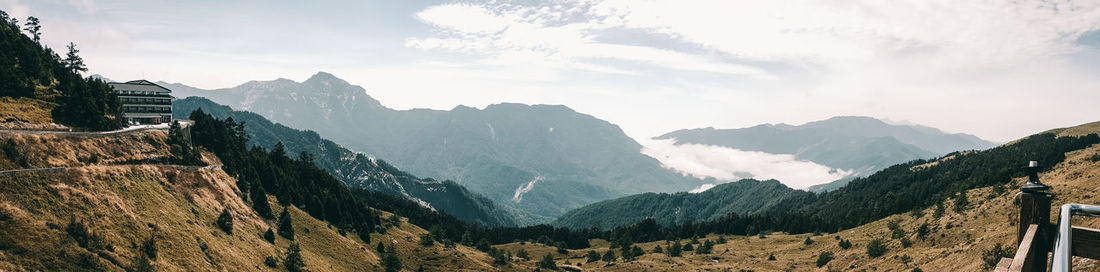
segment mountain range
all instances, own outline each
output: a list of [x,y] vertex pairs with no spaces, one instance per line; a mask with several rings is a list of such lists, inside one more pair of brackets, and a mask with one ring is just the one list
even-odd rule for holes
[[572,209],[602,200],[639,193],[685,191],[700,185],[700,181],[663,168],[658,161],[640,153],[642,146],[626,135],[618,126],[560,105],[529,105],[509,103],[491,105],[482,109],[460,106],[448,111],[423,109],[397,110],[388,108],[366,94],[366,90],[321,71],[303,82],[280,79],[269,81],[251,81],[233,88],[204,90],[180,84],[162,83],[178,97],[201,96],[239,110],[255,112],[272,121],[296,128],[316,131],[320,135],[350,149],[386,159],[395,166],[416,175],[452,180],[502,205],[522,212],[517,219],[520,224],[544,223]]
[[199,109],[219,119],[231,118],[238,122],[242,122],[249,137],[249,144],[259,146],[270,150],[278,143],[283,143],[288,154],[308,153],[312,155],[313,162],[350,187],[366,189],[408,199],[426,207],[450,214],[464,221],[485,226],[515,226],[511,212],[505,211],[483,196],[471,192],[454,182],[423,179],[401,171],[382,160],[351,151],[331,141],[322,138],[315,132],[298,130],[274,123],[255,113],[233,110],[227,106],[217,104],[204,98],[192,97],[173,102],[174,118],[185,119],[192,112]]
[[725,129],[705,128],[678,130],[656,137],[656,139],[674,139],[676,144],[699,144],[725,147],[747,151],[756,151],[774,154],[791,154],[795,159],[813,162],[833,168],[852,171],[852,175],[839,181],[810,187],[810,191],[827,191],[842,187],[854,177],[870,175],[889,166],[917,159],[935,158],[954,151],[971,150],[981,150],[993,147],[997,144],[972,135],[959,133],[951,134],[934,128],[917,125],[894,125],[871,117],[841,116],[819,121],[810,122],[802,125],[768,124],[736,129]]

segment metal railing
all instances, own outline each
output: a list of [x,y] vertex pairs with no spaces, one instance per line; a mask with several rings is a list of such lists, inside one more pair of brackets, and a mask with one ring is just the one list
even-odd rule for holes
[[1066,204],[1061,206],[1058,228],[1058,233],[1054,243],[1054,248],[1050,270],[1056,272],[1064,272],[1071,271],[1072,265],[1072,258],[1075,254],[1073,245],[1075,228],[1072,227],[1071,220],[1073,215],[1077,215],[1100,216],[1100,206],[1080,204]]

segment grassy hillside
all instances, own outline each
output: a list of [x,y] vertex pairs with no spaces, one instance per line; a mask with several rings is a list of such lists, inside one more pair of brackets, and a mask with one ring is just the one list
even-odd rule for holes
[[[0,174],[0,270],[26,270],[69,271],[102,270],[116,271],[131,270],[146,250],[145,242],[152,239],[156,249],[155,258],[146,257],[158,271],[229,271],[282,270],[283,260],[292,241],[277,235],[274,244],[264,240],[262,233],[277,226],[275,221],[261,218],[241,196],[236,180],[217,167],[192,167],[146,164],[112,156],[107,150],[135,150],[134,155],[154,153],[151,149],[165,149],[166,134],[159,131],[147,131],[123,137],[103,137],[89,138],[31,135],[0,135],[0,142],[14,143],[14,147],[21,150],[59,150],[59,152],[22,152],[30,167],[69,166],[63,170]],[[291,205],[289,211],[305,268],[312,271],[382,270],[381,259],[373,244],[366,244],[354,234],[345,235],[328,223],[315,219]],[[460,245],[447,249],[440,243],[430,246],[419,245],[419,235],[428,232],[384,212],[389,220],[385,234],[373,233],[371,240],[395,244],[401,263],[410,270],[423,266],[432,271],[480,271],[502,269],[489,265],[492,259],[486,254]],[[232,235],[220,229],[214,223],[224,209],[232,216]],[[265,260],[268,256],[278,260],[277,268],[266,267]],[[99,162],[82,162],[80,158],[92,157],[92,153],[101,155]],[[217,158],[205,152],[206,163],[217,164]],[[267,199],[275,209],[283,210],[276,198]],[[63,150],[56,145],[69,145],[75,148]],[[4,161],[13,161],[8,155],[0,153]],[[85,225],[87,232],[74,226]]]

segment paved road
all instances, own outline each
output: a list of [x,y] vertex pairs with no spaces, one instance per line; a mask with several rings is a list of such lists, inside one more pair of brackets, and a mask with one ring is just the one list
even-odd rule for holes
[[[20,173],[38,173],[36,172],[47,173],[60,172],[65,170],[83,167],[88,167],[86,166],[73,166],[71,167],[63,167],[41,168],[20,169],[8,170],[0,170],[0,175],[12,175]],[[215,169],[213,168],[221,169],[222,165],[197,166],[183,165],[155,164],[145,164],[146,165],[165,167],[170,167],[188,169]],[[100,165],[103,166],[111,166],[140,165],[144,164],[121,164],[123,165]],[[90,166],[98,166],[96,165],[87,165]]]
[[[43,135],[60,135],[69,136],[92,137],[101,137],[123,135],[152,130],[168,130],[168,124],[162,124],[160,125],[150,125],[134,126],[112,131],[84,132],[63,131],[43,130],[28,130],[6,129],[0,129],[0,135],[26,134]],[[194,123],[190,121],[180,121],[181,127],[186,128]]]

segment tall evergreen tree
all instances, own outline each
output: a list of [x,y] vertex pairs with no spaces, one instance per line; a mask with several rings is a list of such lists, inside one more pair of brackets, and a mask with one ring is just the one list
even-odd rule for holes
[[28,32],[31,36],[33,41],[40,44],[41,28],[40,20],[33,16],[27,17],[24,30]]
[[288,208],[284,207],[284,209],[280,215],[278,224],[277,225],[278,230],[278,234],[290,240],[294,240],[294,232],[291,220],[291,217]]
[[82,58],[78,55],[79,51],[76,47],[75,43],[70,42],[67,46],[68,51],[64,60],[63,60],[67,67],[71,72],[79,74],[88,70]]

